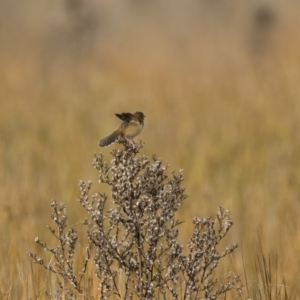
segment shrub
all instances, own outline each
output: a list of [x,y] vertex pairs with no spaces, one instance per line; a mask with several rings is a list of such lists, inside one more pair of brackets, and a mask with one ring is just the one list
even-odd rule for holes
[[[55,295],[72,294],[76,291],[88,298],[93,295],[82,285],[83,279],[87,275],[90,261],[94,262],[95,276],[99,281],[98,289],[101,299],[115,298],[130,299],[216,299],[233,289],[237,289],[240,284],[240,276],[230,273],[224,275],[222,282],[215,277],[215,270],[221,259],[231,253],[238,247],[234,244],[220,251],[219,243],[226,235],[233,224],[228,212],[219,206],[216,215],[216,221],[211,218],[193,218],[193,234],[185,248],[178,241],[179,229],[182,221],[176,218],[176,213],[187,197],[182,186],[183,172],[167,174],[167,166],[154,155],[151,161],[146,155],[138,155],[143,146],[141,142],[134,144],[128,141],[120,141],[124,147],[119,150],[113,150],[111,164],[106,163],[102,154],[94,155],[93,166],[99,173],[99,183],[107,185],[112,194],[96,193],[91,196],[91,182],[80,182],[81,195],[78,201],[89,215],[83,222],[87,239],[86,255],[82,272],[76,274],[74,256],[77,245],[78,235],[74,228],[67,229],[67,220],[66,207],[53,200],[51,204],[53,210],[51,216],[58,230],[48,227],[58,241],[57,247],[50,247],[36,237],[36,242],[54,256],[49,263],[33,253],[29,253],[33,260],[63,279],[59,285],[60,292]],[[69,282],[74,288],[66,288]],[[108,209],[108,202],[112,202],[110,206]],[[53,292],[49,297],[54,297]]]

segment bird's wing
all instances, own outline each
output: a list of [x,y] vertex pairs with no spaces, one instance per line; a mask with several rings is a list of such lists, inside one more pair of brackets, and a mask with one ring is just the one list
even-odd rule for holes
[[129,113],[120,113],[122,114],[117,114],[115,115],[123,121],[126,122],[130,122],[132,120],[133,116],[133,114]]

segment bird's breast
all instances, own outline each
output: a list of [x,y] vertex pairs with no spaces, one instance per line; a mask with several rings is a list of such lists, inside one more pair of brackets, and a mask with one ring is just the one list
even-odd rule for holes
[[130,123],[128,124],[127,125],[125,129],[124,127],[124,136],[129,139],[131,139],[138,135],[142,130],[144,125],[140,123]]

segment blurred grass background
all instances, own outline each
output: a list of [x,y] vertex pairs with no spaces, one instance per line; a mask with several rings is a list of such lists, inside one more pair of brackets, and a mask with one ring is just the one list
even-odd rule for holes
[[[113,113],[143,111],[146,116],[146,126],[140,137],[146,144],[142,152],[148,155],[156,154],[171,165],[172,170],[185,169],[185,190],[189,196],[179,216],[186,221],[182,228],[182,242],[186,242],[192,229],[190,220],[195,216],[205,217],[215,214],[218,205],[230,210],[235,225],[227,238],[228,243],[236,242],[241,245],[229,264],[234,271],[242,274],[246,271],[249,286],[257,286],[257,276],[254,264],[259,235],[266,253],[278,254],[278,276],[285,278],[288,289],[300,294],[299,282],[300,278],[300,202],[300,28],[297,1],[265,1],[223,2],[214,0],[206,1],[154,1],[150,2],[128,1],[71,0],[7,1],[0,0],[0,160],[2,164],[0,170],[0,299],[25,299],[42,298],[46,280],[52,282],[50,275],[37,266],[32,266],[25,252],[29,250],[40,253],[34,242],[35,235],[50,243],[51,237],[45,226],[50,223],[50,200],[54,198],[67,204],[70,225],[79,226],[86,214],[75,200],[79,194],[78,181],[91,179],[98,190],[97,174],[91,165],[93,153],[99,151],[98,140],[120,124]],[[101,149],[108,159],[111,148]]]

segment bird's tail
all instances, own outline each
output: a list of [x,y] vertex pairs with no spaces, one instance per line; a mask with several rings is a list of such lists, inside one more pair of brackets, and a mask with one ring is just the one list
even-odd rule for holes
[[115,131],[111,134],[106,136],[100,140],[99,145],[100,147],[104,147],[108,146],[113,143],[120,137],[120,133],[116,131]]

